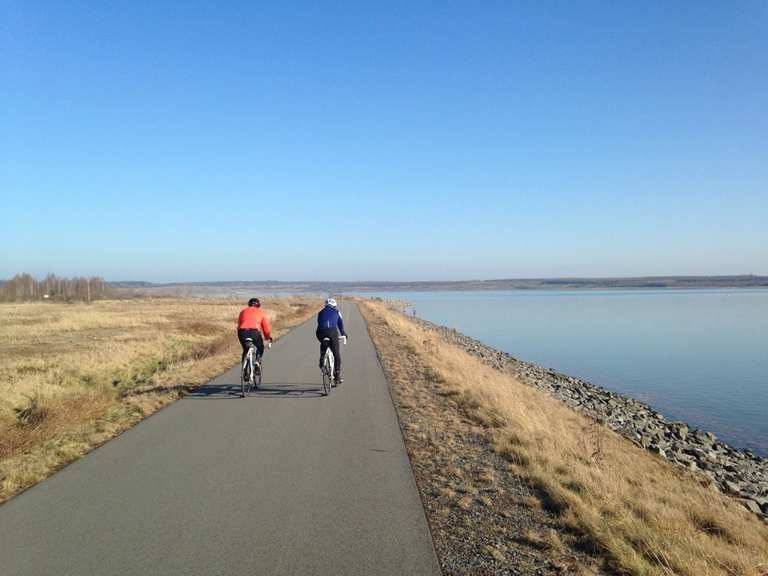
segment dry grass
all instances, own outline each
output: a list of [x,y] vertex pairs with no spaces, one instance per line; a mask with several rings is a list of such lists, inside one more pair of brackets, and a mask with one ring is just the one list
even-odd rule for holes
[[[201,384],[237,362],[240,348],[235,335],[235,317],[242,306],[240,302],[156,299],[152,300],[102,301],[90,305],[42,303],[30,304],[0,304],[0,502],[39,481],[52,472],[177,398],[191,387]],[[308,317],[316,307],[309,301],[298,299],[272,299],[264,302],[279,335]]]
[[[523,533],[545,535],[562,526],[559,519],[542,508],[532,486],[510,471],[510,463],[492,450],[485,428],[462,407],[458,391],[445,387],[446,380],[434,370],[434,364],[423,360],[415,352],[416,346],[363,309],[378,355],[387,376],[414,474],[423,502],[443,574],[461,576],[496,574],[537,574],[541,576],[557,576],[563,574],[592,574],[602,561],[584,550],[577,539],[568,534],[561,546],[542,546],[539,540],[525,540]],[[424,341],[420,346],[429,348],[430,342]]]
[[[571,410],[540,391],[525,386],[507,374],[494,370],[382,304],[364,303],[365,315],[386,324],[407,342],[408,353],[415,354],[430,367],[433,380],[483,428],[494,450],[509,460],[511,469],[537,489],[543,507],[557,514],[565,526],[583,537],[583,545],[606,557],[615,571],[638,576],[676,574],[694,576],[725,575],[762,575],[768,573],[768,527],[745,509],[696,477],[653,456]],[[556,535],[522,534],[523,538],[548,548],[560,546]]]

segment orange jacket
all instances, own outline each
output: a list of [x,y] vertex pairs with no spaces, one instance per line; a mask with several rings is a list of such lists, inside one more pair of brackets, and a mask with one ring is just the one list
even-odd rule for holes
[[267,315],[261,307],[247,307],[240,312],[238,320],[238,329],[257,329],[261,331],[266,339],[271,339],[271,327]]

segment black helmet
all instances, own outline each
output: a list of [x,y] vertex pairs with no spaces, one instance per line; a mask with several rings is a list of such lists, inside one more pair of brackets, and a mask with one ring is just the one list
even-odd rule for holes
[[248,306],[253,306],[260,307],[260,302],[258,298],[251,298],[248,302]]

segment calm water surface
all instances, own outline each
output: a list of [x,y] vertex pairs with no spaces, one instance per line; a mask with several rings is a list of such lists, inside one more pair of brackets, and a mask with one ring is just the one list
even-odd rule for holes
[[768,457],[768,289],[733,290],[531,291],[477,292],[392,292],[377,294],[382,297],[409,300],[420,317],[456,329],[516,357],[562,371],[646,402],[669,418],[683,420],[696,427],[711,430],[727,443]]

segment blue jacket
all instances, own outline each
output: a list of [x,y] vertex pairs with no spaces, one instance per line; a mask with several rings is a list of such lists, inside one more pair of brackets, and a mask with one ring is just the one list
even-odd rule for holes
[[317,318],[318,322],[318,329],[330,329],[337,328],[342,336],[346,336],[341,313],[336,309],[330,306],[325,306],[319,313]]

